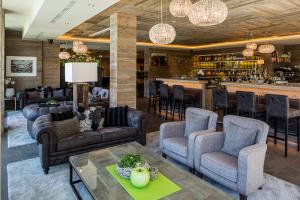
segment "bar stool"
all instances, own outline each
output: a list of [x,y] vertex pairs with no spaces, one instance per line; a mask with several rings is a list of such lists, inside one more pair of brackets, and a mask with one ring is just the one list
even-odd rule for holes
[[236,92],[237,108],[237,115],[244,114],[244,113],[248,114],[248,117],[255,118],[259,118],[263,116],[264,116],[265,110],[265,106],[261,104],[257,104],[256,101],[256,97],[254,92],[250,92],[238,91]]
[[148,109],[148,113],[150,113],[150,108],[153,107],[154,109],[154,115],[156,112],[157,103],[159,100],[159,95],[156,83],[152,81],[150,82],[149,83],[149,96]]
[[182,117],[185,110],[184,93],[184,87],[180,85],[173,85],[173,91],[172,108],[172,116],[174,121],[175,110],[178,109],[179,118],[182,120]]
[[223,110],[225,116],[226,115],[227,115],[229,110],[233,109],[235,104],[235,102],[234,101],[230,101],[228,96],[229,96],[227,91],[223,89],[216,89],[214,90],[213,91],[213,110],[215,111],[219,110]]
[[[297,128],[297,146],[299,152],[300,150],[300,119],[300,110],[296,109],[289,108],[289,101],[288,96],[283,95],[279,95],[267,94],[266,97],[266,121],[268,124],[273,117],[275,119],[274,130],[274,136],[270,136],[268,137],[274,138],[274,143],[277,144],[277,139],[282,140],[284,140],[285,144],[285,157],[287,157],[288,147],[288,139],[289,127],[291,119],[296,118]],[[278,122],[280,122],[281,121],[285,122],[284,123],[284,130],[285,138],[281,138],[277,137]]]
[[166,113],[165,119],[167,120],[168,112],[170,101],[169,88],[167,84],[162,84],[160,85],[160,89],[159,93],[160,91],[159,104],[159,116],[161,116],[161,111],[163,108],[164,106]]

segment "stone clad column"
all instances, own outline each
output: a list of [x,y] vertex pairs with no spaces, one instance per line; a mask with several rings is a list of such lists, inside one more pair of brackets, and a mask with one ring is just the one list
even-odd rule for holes
[[[4,59],[5,35],[5,19],[4,10],[2,7],[2,0],[0,0],[0,129],[1,133],[0,135],[1,137],[3,133],[4,135],[4,71],[5,63],[4,65],[5,59]],[[0,139],[0,154],[1,156],[2,142],[2,136]],[[1,160],[0,163],[0,177],[2,177],[2,169]],[[0,181],[0,194],[2,194],[1,191],[2,185]],[[0,198],[1,200],[1,196]]]
[[111,107],[127,105],[132,108],[136,108],[136,65],[137,49],[136,45],[137,25],[136,16],[131,14],[123,13],[114,13],[110,18],[110,40],[111,38],[110,47],[110,105]]

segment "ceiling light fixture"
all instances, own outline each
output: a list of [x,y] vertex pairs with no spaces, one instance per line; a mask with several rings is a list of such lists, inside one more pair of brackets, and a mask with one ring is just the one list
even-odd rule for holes
[[92,34],[88,36],[90,37],[94,37],[105,33],[111,30],[110,29],[109,27],[107,28],[106,28],[97,32],[96,32]]
[[258,49],[259,52],[263,54],[268,54],[273,53],[276,49],[274,45],[272,44],[262,44],[264,45],[260,45]]
[[62,60],[67,60],[71,57],[70,53],[66,50],[66,45],[67,47],[66,43],[63,43],[64,47],[62,51],[59,53],[58,57]]
[[175,17],[186,17],[188,13],[189,9],[192,5],[192,2],[189,0],[172,0],[169,6],[169,10],[171,14]]
[[96,5],[92,4],[87,5],[90,7],[94,7]]
[[74,41],[73,44],[73,48],[72,48],[73,50],[77,55],[81,55],[86,54],[87,50],[88,50],[87,46],[82,43],[84,42],[78,41]]
[[191,23],[198,26],[209,26],[216,25],[221,23],[227,18],[228,14],[228,10],[227,6],[223,1],[219,0],[199,0],[199,1],[192,5],[188,12],[188,16]]
[[246,44],[246,48],[248,49],[255,50],[257,49],[257,44],[254,42],[250,42]]
[[162,0],[161,1],[161,14],[160,12],[161,21],[160,23],[155,25],[150,29],[149,33],[149,37],[152,42],[156,44],[168,44],[172,43],[175,39],[176,35],[176,31],[175,31],[174,27],[166,23],[163,23],[162,4]]
[[254,55],[254,51],[251,49],[244,49],[242,53],[244,55],[242,56],[249,57]]

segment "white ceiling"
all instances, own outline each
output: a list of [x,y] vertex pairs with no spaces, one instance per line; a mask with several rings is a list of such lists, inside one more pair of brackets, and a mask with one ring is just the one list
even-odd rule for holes
[[3,7],[6,11],[5,18],[5,25],[7,29],[18,30],[23,30],[23,39],[43,40],[50,39],[54,39],[65,33],[109,7],[120,1],[118,0],[107,0],[103,1],[99,0],[3,0]]

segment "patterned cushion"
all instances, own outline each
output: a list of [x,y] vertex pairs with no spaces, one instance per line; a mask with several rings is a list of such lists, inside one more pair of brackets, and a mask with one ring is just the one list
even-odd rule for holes
[[128,106],[125,106],[123,107],[108,108],[105,110],[104,123],[104,127],[108,127],[123,126],[128,126],[127,114],[128,112]]
[[224,145],[222,149],[222,151],[228,154],[233,156],[238,157],[240,150],[246,147],[254,144],[257,132],[257,130],[249,129],[242,127],[241,127],[230,122],[228,125],[227,129],[225,129],[225,140]]
[[79,123],[77,118],[75,116],[74,118],[65,120],[63,121],[57,121],[53,122],[53,125],[57,139],[59,140],[79,133]]
[[192,133],[196,131],[207,130],[208,128],[209,116],[201,115],[197,114],[199,113],[188,112],[186,118],[186,123],[185,134],[183,134],[187,137]]

